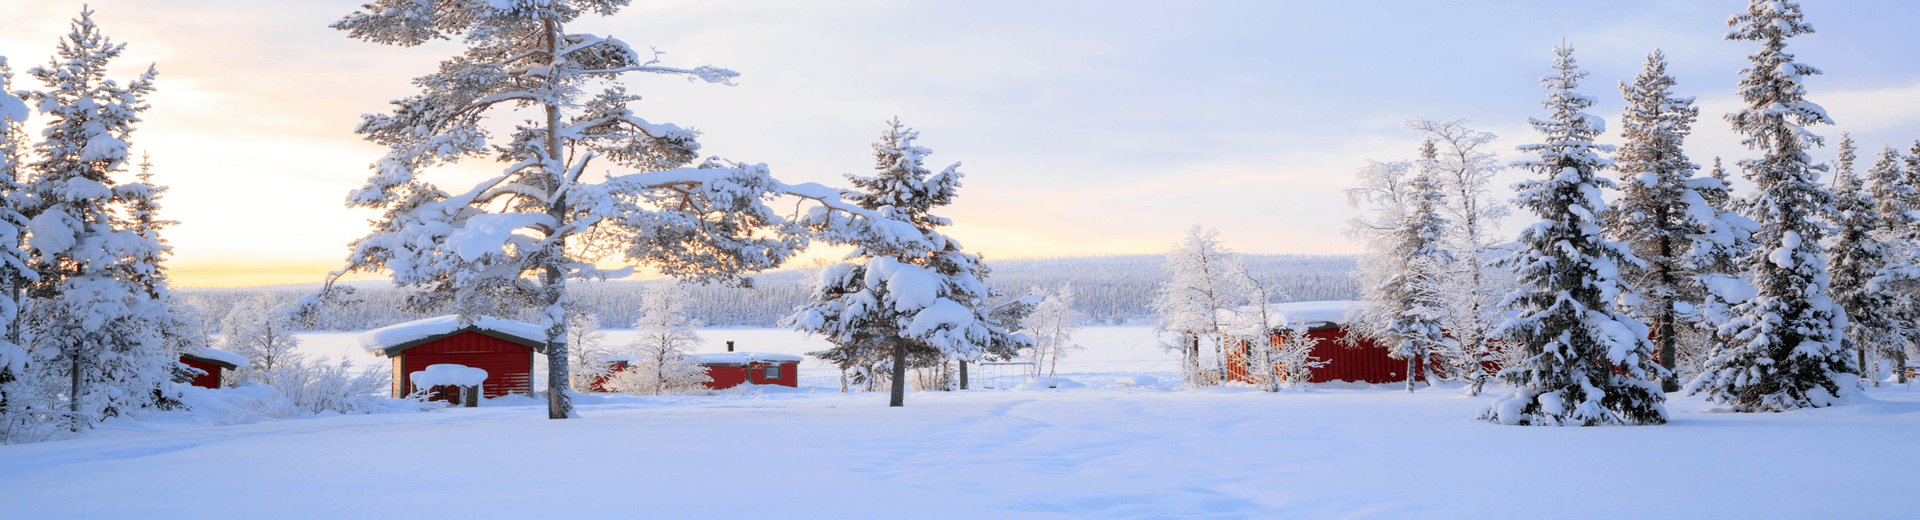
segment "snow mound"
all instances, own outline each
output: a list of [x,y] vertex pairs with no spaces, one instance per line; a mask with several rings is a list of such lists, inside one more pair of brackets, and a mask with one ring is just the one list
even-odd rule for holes
[[1158,379],[1152,376],[1138,375],[1133,376],[1124,376],[1117,379],[1114,384],[1124,386],[1156,386],[1158,383]]
[[245,367],[250,364],[250,360],[244,356],[226,351],[204,347],[182,353],[184,354],[217,361],[224,363],[230,364],[237,368],[241,367]]
[[467,386],[480,386],[489,375],[485,370],[456,364],[436,364],[428,366],[425,370],[410,373],[409,380],[416,388],[429,388],[442,385]]
[[[358,337],[359,346],[371,354],[382,355],[385,349],[398,345],[440,335],[449,334],[463,329],[458,315],[447,315],[407,322],[367,331]],[[476,328],[505,334],[535,341],[545,338],[545,331],[536,325],[520,322],[487,317],[476,317],[472,324]]]
[[799,363],[803,361],[804,357],[795,355],[745,352],[726,352],[722,353],[694,354],[689,356],[698,364],[713,366],[725,366],[748,365],[754,363]]
[[1028,382],[1014,387],[1014,390],[1021,390],[1026,391],[1052,389],[1075,388],[1085,388],[1086,385],[1065,378],[1053,377],[1036,377]]

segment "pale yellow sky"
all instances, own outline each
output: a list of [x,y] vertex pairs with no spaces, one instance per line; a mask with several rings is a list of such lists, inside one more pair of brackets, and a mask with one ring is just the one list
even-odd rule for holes
[[[703,153],[769,166],[781,180],[844,186],[841,174],[870,170],[870,144],[895,115],[920,130],[934,169],[961,160],[968,175],[957,202],[939,213],[956,221],[949,234],[990,259],[1161,252],[1194,223],[1217,228],[1228,245],[1248,253],[1353,253],[1361,249],[1342,235],[1351,212],[1340,192],[1366,160],[1405,160],[1419,144],[1400,124],[1408,117],[1464,117],[1503,137],[1493,148],[1510,161],[1512,146],[1535,140],[1525,118],[1540,115],[1538,78],[1548,72],[1551,47],[1566,37],[1593,75],[1582,90],[1603,100],[1595,112],[1614,122],[1620,103],[1613,83],[1630,78],[1653,47],[1665,48],[1685,95],[1699,95],[1705,109],[1690,151],[1697,163],[1745,154],[1718,115],[1735,107],[1731,88],[1749,45],[1718,41],[1727,13],[1687,3],[1643,17],[1606,9],[1569,28],[1558,11],[1405,3],[1410,19],[1378,20],[1356,7],[1323,6],[1325,12],[1297,13],[1260,2],[1175,8],[1163,3],[1118,1],[1097,12],[1036,4],[735,0],[644,2],[611,19],[589,19],[572,27],[663,50],[665,65],[720,65],[743,73],[736,88],[637,75],[627,81],[643,117],[702,130]],[[413,94],[409,81],[459,49],[452,41],[404,49],[359,42],[325,26],[358,6],[355,0],[91,0],[103,32],[129,46],[117,65],[121,79],[157,62],[160,82],[133,145],[152,154],[158,182],[169,185],[164,216],[184,223],[166,233],[176,252],[169,266],[177,285],[189,287],[314,283],[342,264],[348,241],[365,234],[371,213],[342,204],[383,151],[351,134],[360,114],[386,111],[386,101]],[[1825,4],[1809,7],[1809,19],[1822,31],[1795,50],[1828,73],[1809,87],[1843,127],[1814,129],[1833,137],[1850,130],[1867,150],[1920,137],[1920,81],[1905,33],[1859,30],[1882,19]],[[20,72],[15,89],[40,89],[23,71],[46,60],[81,2],[0,0],[0,52]],[[428,176],[452,189],[452,178],[486,175],[499,165],[469,162],[454,174]],[[1270,31],[1274,20],[1322,16],[1294,32]],[[1417,28],[1440,20],[1462,27],[1443,36]],[[1500,189],[1523,174],[1510,170],[1494,182]],[[1505,225],[1516,229],[1532,218],[1515,215]]]

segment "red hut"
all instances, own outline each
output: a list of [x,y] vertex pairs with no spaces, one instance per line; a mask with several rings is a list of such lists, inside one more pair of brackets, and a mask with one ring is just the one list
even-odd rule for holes
[[[1350,311],[1358,308],[1361,302],[1351,301],[1318,301],[1276,304],[1271,307],[1285,317],[1286,322],[1307,328],[1307,336],[1319,340],[1309,355],[1328,364],[1312,370],[1309,382],[1316,383],[1335,381],[1364,382],[1378,384],[1406,381],[1407,361],[1390,357],[1387,349],[1364,337],[1349,337],[1347,329],[1341,325]],[[1243,338],[1234,338],[1227,341],[1229,379],[1250,383],[1244,362],[1247,346]],[[1284,340],[1277,331],[1265,339],[1276,343]],[[1425,376],[1416,373],[1416,378]]]
[[180,355],[179,362],[204,373],[189,380],[191,385],[211,389],[221,388],[222,369],[232,370],[249,365],[249,361],[246,357],[229,352],[210,348],[201,348]]
[[691,357],[707,368],[711,381],[706,384],[713,389],[725,389],[745,383],[797,387],[797,366],[804,358],[795,355],[737,352],[696,354]]
[[544,331],[537,326],[519,322],[483,317],[476,318],[471,324],[462,324],[457,316],[450,315],[419,320],[368,331],[359,337],[360,345],[372,354],[391,358],[393,367],[393,397],[404,397],[412,391],[408,375],[436,364],[456,364],[485,370],[488,376],[482,385],[482,394],[487,397],[498,397],[514,393],[531,393],[532,371],[535,355],[544,353],[545,342],[534,338],[544,338]]

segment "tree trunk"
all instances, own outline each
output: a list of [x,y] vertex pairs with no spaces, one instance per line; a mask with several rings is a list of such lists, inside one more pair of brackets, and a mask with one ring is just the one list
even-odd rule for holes
[[963,360],[960,360],[958,369],[959,383],[960,390],[967,390],[969,387],[969,377],[967,361]]
[[[565,195],[558,195],[548,206],[547,213],[553,220],[556,228],[549,233],[551,253],[542,261],[546,264],[543,276],[543,308],[556,323],[548,331],[546,352],[549,362],[548,401],[550,419],[563,419],[575,416],[567,391],[570,380],[568,360],[567,324],[563,314],[554,318],[552,311],[564,302],[566,286],[565,272],[555,263],[564,260],[564,237],[554,237],[568,222],[567,201]],[[545,105],[547,141],[547,175],[550,180],[549,193],[560,193],[566,181],[562,160],[559,106]],[[550,16],[543,20],[548,65],[554,63],[560,31],[559,22]],[[557,86],[558,74],[549,70],[547,81]]]
[[71,367],[71,384],[69,396],[69,411],[76,413],[81,412],[81,403],[80,399],[83,379],[82,373],[83,367],[81,361],[81,353],[80,348],[76,346],[72,356]]
[[[1668,375],[1662,378],[1662,388],[1664,392],[1672,393],[1680,390],[1679,382],[1673,373],[1677,359],[1677,343],[1675,323],[1674,295],[1670,292],[1661,296],[1663,300],[1660,308],[1659,325],[1657,333],[1660,365],[1668,371]],[[1668,264],[1662,263],[1657,266],[1662,285],[1669,292],[1676,284],[1672,270]],[[1661,236],[1659,246],[1661,259],[1669,259],[1673,256],[1671,236]],[[1665,223],[1668,213],[1665,207],[1660,207],[1660,222]]]
[[893,342],[894,346],[891,388],[890,407],[904,407],[905,381],[906,377],[907,355],[906,340],[901,338],[894,338]]
[[846,369],[842,367],[840,377],[840,393],[849,393],[849,384]]
[[1415,355],[1407,355],[1406,380],[1406,391],[1412,394],[1415,390],[1415,375],[1419,356]]
[[1894,361],[1896,377],[1896,382],[1900,384],[1904,384],[1908,383],[1907,370],[1907,360],[1904,344],[1901,347],[1894,350]]

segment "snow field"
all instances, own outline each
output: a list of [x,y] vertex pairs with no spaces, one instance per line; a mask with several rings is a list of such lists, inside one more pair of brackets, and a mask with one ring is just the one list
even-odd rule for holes
[[[1673,402],[1675,422],[1669,426],[1576,428],[1504,427],[1469,419],[1489,398],[1465,398],[1443,388],[1408,394],[1387,388],[1270,394],[1243,390],[1085,389],[1031,392],[913,392],[905,408],[887,409],[885,394],[792,393],[706,397],[615,397],[581,404],[584,420],[549,421],[539,405],[449,409],[434,413],[343,416],[157,432],[108,429],[83,439],[0,447],[0,495],[21,518],[328,518],[369,516],[465,518],[560,517],[731,518],[766,515],[819,518],[1612,518],[1641,516],[1713,518],[1894,518],[1917,512],[1907,497],[1920,456],[1920,392],[1897,387],[1856,405],[1783,414],[1716,414],[1695,399]],[[1781,489],[1779,478],[1801,476],[1806,485]]]

